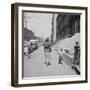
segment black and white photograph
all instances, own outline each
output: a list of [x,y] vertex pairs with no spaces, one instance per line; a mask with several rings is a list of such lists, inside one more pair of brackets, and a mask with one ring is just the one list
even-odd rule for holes
[[23,75],[25,77],[34,77],[51,76],[58,76],[75,75],[80,75],[80,14],[74,13],[75,14],[69,13],[62,13],[64,12],[56,13],[38,12],[23,11],[23,40],[24,44],[23,48],[24,48],[23,52],[24,56],[23,63],[24,70]]
[[21,4],[16,3],[12,8],[12,58],[12,82],[13,86],[26,86],[33,85],[31,86],[40,85],[54,85],[59,84],[78,83],[83,83],[87,82],[87,7],[64,6],[53,5],[25,4]]

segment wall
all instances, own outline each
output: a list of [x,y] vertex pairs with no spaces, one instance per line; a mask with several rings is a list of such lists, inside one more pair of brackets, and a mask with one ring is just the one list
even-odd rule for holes
[[[10,64],[11,66],[11,20],[10,22],[11,18],[11,9],[10,7],[11,3],[17,2],[36,3],[51,4],[58,4],[67,5],[82,6],[89,6],[89,10],[90,9],[89,2],[89,0],[0,0],[0,90],[17,90],[15,89],[22,90],[30,90],[28,89],[33,90],[73,90],[71,89],[76,90],[85,90],[83,89],[88,90],[90,87],[90,77],[89,79],[89,83],[85,84],[77,84],[67,85],[63,85],[47,86],[31,87],[18,88],[14,88],[10,86],[11,70],[10,71],[11,67]],[[88,76],[90,76],[90,71],[88,72],[89,74]],[[88,46],[90,46],[90,41],[89,44]],[[90,50],[90,47],[87,49]],[[90,18],[90,17],[88,18],[89,20]],[[87,32],[90,33],[90,31]],[[89,64],[90,62],[90,61],[88,62]],[[89,37],[90,39],[90,34]],[[90,64],[89,67],[90,69]],[[88,16],[90,16],[89,14]],[[90,57],[89,58],[90,60]]]

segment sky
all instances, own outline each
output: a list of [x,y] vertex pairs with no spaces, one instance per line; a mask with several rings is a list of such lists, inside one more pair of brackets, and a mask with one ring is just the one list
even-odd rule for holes
[[51,36],[52,23],[52,19],[53,15],[50,13],[37,13],[25,12],[24,15],[24,27],[27,27],[28,29],[33,31],[36,36],[43,37],[44,39]]

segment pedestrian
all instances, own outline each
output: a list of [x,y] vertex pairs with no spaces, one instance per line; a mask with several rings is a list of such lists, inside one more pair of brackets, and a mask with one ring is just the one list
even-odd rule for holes
[[80,57],[80,49],[79,42],[76,41],[74,48],[74,63],[77,64],[79,63]]
[[29,50],[28,46],[25,46],[24,49],[24,55],[28,57],[29,58],[30,58],[29,54]]
[[24,48],[24,55],[27,56],[28,54],[28,47],[26,45]]
[[48,67],[48,65],[51,65],[51,50],[52,52],[51,45],[51,41],[50,43],[49,38],[47,38],[45,39],[44,48],[45,59],[45,63]]
[[63,49],[60,49],[60,53],[58,48],[57,47],[56,51],[58,55],[58,64],[62,64],[63,65],[62,61],[63,59],[62,55],[63,51]]

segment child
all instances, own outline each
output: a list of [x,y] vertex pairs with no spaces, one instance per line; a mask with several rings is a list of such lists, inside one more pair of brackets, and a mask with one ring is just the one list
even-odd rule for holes
[[61,55],[59,53],[59,60],[58,64],[63,64],[62,61],[63,59]]
[[58,64],[64,64],[62,62],[63,58],[62,57],[62,53],[63,49],[61,49],[61,54],[58,49],[56,49],[58,56],[59,61]]

